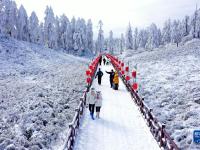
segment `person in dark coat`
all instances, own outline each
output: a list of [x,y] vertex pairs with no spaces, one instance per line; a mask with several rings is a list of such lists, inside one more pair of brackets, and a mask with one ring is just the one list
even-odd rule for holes
[[104,65],[106,65],[106,59],[104,57],[103,60]]
[[96,75],[95,78],[98,77],[98,84],[101,85],[101,81],[103,74],[103,73],[99,67],[99,70]]
[[115,73],[114,72],[112,68],[111,72],[106,71],[106,73],[110,74],[110,83],[112,89],[113,86],[113,81]]
[[102,55],[99,60],[99,65],[101,65],[102,61]]

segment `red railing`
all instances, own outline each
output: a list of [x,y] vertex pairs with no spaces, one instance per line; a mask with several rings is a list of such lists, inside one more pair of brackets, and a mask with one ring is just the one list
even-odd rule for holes
[[115,57],[109,54],[105,54],[107,58],[109,58],[113,66],[118,73],[122,80],[126,86],[132,97],[135,103],[139,108],[140,111],[144,117],[147,122],[147,124],[149,127],[152,134],[156,140],[159,144],[159,146],[167,150],[179,150],[178,146],[176,144],[172,139],[165,129],[165,125],[161,124],[152,113],[152,109],[148,108],[144,102],[144,99],[141,99],[138,94],[137,91],[133,90],[133,89],[130,83],[125,79],[125,75],[122,75],[122,70],[119,69],[119,63],[120,61]]
[[94,60],[93,61],[89,66],[92,66],[90,70],[91,71],[90,76],[91,79],[90,82],[87,82],[87,87],[85,91],[84,90],[83,95],[80,99],[80,102],[78,106],[75,110],[76,111],[72,122],[69,124],[69,128],[67,136],[67,138],[64,148],[64,150],[72,150],[74,146],[76,135],[77,135],[80,124],[80,120],[83,115],[84,109],[86,105],[87,92],[88,92],[90,87],[91,87],[95,74],[95,73],[97,69],[100,56],[98,57]]

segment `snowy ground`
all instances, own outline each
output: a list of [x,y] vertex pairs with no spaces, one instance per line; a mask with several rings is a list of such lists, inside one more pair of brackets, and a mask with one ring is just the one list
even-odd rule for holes
[[76,142],[74,150],[112,150],[110,149],[117,150],[158,150],[160,149],[157,143],[153,137],[146,124],[144,119],[138,109],[138,108],[133,101],[129,93],[126,89],[121,79],[119,85],[119,89],[120,90],[116,91],[110,88],[109,75],[105,73],[105,70],[109,71],[113,68],[110,66],[105,66],[102,68],[104,73],[102,84],[101,86],[97,85],[97,81],[95,79],[93,87],[94,86],[96,90],[101,90],[103,99],[103,104],[101,112],[101,118],[93,120],[90,117],[88,109],[84,116],[82,122]]
[[138,81],[140,85],[140,96],[145,98],[146,104],[151,108],[153,108],[153,112],[158,119],[162,122],[166,124],[167,130],[175,140],[175,141],[181,149],[188,149],[193,150],[200,149],[200,145],[194,144],[192,140],[193,132],[194,129],[200,129],[200,85],[200,40],[193,40],[186,43],[178,48],[174,45],[169,45],[166,47],[156,49],[152,51],[140,51],[134,52],[128,51],[119,57],[130,63],[130,68],[134,68],[137,63],[138,77]]
[[74,115],[74,110],[78,103],[83,90],[85,81],[84,76],[86,68],[87,68],[88,60],[64,54],[63,52],[56,52],[56,51],[32,44],[24,42],[19,42],[13,39],[8,39],[0,35],[0,150],[16,147],[13,149],[30,149],[34,150],[41,149],[59,149],[58,145],[62,145],[63,140],[67,140],[65,138],[68,124],[72,119]]

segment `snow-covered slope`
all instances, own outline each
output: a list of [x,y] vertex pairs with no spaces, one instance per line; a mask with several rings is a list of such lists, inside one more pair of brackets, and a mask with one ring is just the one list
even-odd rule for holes
[[74,110],[78,103],[80,97],[84,88],[84,77],[85,69],[87,68],[88,60],[83,58],[79,58],[39,46],[0,36],[0,150],[15,147],[15,149],[49,149],[62,145],[68,127],[68,123],[71,121],[74,114]]
[[138,81],[140,85],[140,95],[145,98],[145,101],[150,108],[153,108],[153,112],[156,116],[161,122],[166,124],[167,130],[175,140],[178,145],[181,149],[200,149],[200,145],[195,145],[192,140],[193,136],[193,129],[199,129],[200,125],[200,86],[200,40],[195,39],[186,43],[177,49],[175,45],[169,45],[165,47],[156,49],[152,51],[140,51],[134,52],[129,50],[122,55],[120,57],[130,64],[131,68],[135,67],[137,63],[138,77]]

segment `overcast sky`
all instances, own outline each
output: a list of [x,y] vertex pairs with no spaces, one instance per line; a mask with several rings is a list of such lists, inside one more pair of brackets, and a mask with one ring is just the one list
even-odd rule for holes
[[43,20],[44,16],[44,12],[47,5],[51,5],[53,9],[55,14],[59,16],[64,13],[70,20],[73,16],[77,17],[81,17],[87,19],[91,18],[93,22],[93,27],[95,32],[97,29],[98,21],[101,19],[104,25],[103,28],[107,37],[109,31],[113,30],[115,36],[119,36],[122,32],[124,33],[129,22],[130,22],[133,27],[138,27],[142,28],[148,26],[153,22],[157,24],[157,25],[161,27],[166,19],[171,18],[173,19],[182,18],[186,15],[190,15],[195,11],[196,5],[200,6],[200,0],[16,0],[18,7],[23,4],[27,11],[28,15],[30,15],[32,11],[35,11],[40,20]]

